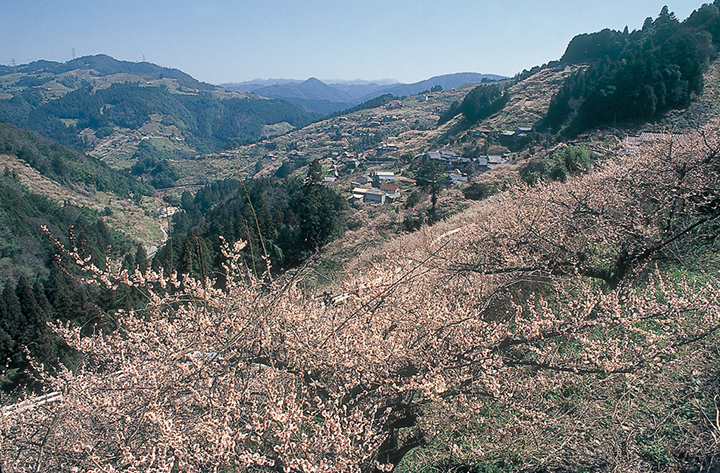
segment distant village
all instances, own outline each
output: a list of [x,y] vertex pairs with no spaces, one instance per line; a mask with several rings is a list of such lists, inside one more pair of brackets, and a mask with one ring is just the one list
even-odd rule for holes
[[[374,153],[366,153],[362,156],[352,152],[334,153],[330,174],[323,178],[323,183],[328,184],[335,183],[344,170],[352,171],[368,166],[376,166],[381,168],[359,173],[353,176],[350,182],[351,192],[349,203],[356,207],[363,204],[385,205],[397,202],[404,192],[416,185],[416,180],[383,169],[398,165],[397,144],[385,143],[375,148]],[[435,161],[448,171],[445,187],[468,183],[468,177],[458,169],[472,162],[476,170],[480,172],[488,171],[499,165],[509,163],[509,155],[488,154],[472,158],[465,157],[452,150],[446,149],[440,149],[419,154],[413,157],[413,162]],[[521,137],[532,131],[531,128],[518,127],[517,130],[500,132],[499,141],[506,146]],[[288,156],[295,159],[306,157],[302,152],[293,151]],[[478,129],[473,132],[476,136],[488,135],[491,130]]]
[[[376,148],[374,156],[367,155],[362,158],[353,153],[347,152],[333,156],[333,163],[330,173],[323,178],[323,183],[328,184],[335,183],[343,170],[356,170],[366,166],[374,166],[380,168],[358,173],[351,178],[350,185],[352,195],[348,202],[354,206],[366,203],[380,205],[395,203],[401,198],[402,192],[411,188],[416,185],[416,180],[405,176],[399,175],[392,171],[381,169],[392,167],[397,164],[398,158],[393,154],[397,152],[397,146],[392,144],[384,144]],[[449,171],[446,182],[447,187],[468,182],[467,176],[457,169],[469,163],[473,163],[479,171],[489,171],[495,166],[508,162],[508,157],[499,155],[487,155],[474,158],[466,158],[451,150],[441,149],[420,154],[413,157],[413,162],[423,162],[427,160],[434,160]]]
[[[447,171],[446,187],[468,184],[468,175],[462,171],[470,163],[474,172],[487,172],[497,166],[511,162],[512,153],[498,154],[488,154],[471,157],[466,157],[451,149],[437,149],[412,156],[400,156],[400,148],[397,144],[384,142],[374,147],[362,146],[356,151],[327,151],[322,159],[326,172],[320,184],[329,185],[349,184],[349,204],[356,208],[366,204],[379,206],[397,203],[417,184],[415,180],[402,174],[399,170],[411,160],[417,165],[428,160],[435,161]],[[356,130],[361,130],[365,133],[391,123],[406,120],[401,116],[389,114],[365,116],[361,124],[350,124],[348,118],[343,116],[336,117],[333,123],[307,134],[298,149],[290,149],[285,156],[300,166],[305,162],[317,156],[315,151],[323,147],[318,144],[327,144],[329,135],[334,142],[341,142],[357,136]],[[514,130],[497,130],[481,127],[469,131],[474,138],[492,139],[494,143],[510,150],[521,140],[534,132],[532,127],[517,126]],[[636,146],[642,143],[657,140],[659,135],[650,133],[645,133],[637,137],[626,137],[625,146]],[[402,109],[402,102],[385,105],[386,110]],[[274,161],[279,157],[272,150],[263,157]],[[220,153],[221,158],[232,158],[232,153]]]
[[[408,191],[416,185],[416,180],[387,169],[398,169],[401,165],[398,145],[391,143],[381,143],[377,147],[369,149],[364,148],[359,152],[333,152],[325,158],[330,158],[330,168],[320,183],[326,185],[333,185],[340,180],[345,181],[344,176],[350,175],[350,194],[349,203],[356,208],[364,204],[377,205],[387,205],[395,203]],[[471,158],[465,157],[450,149],[438,149],[413,156],[412,161],[417,164],[429,160],[435,161],[448,171],[445,187],[468,183],[468,176],[460,170],[472,162],[475,171],[484,172],[510,161],[509,154],[487,154]],[[502,131],[496,134],[498,143],[510,148],[516,140],[525,136],[533,130],[528,127],[518,127],[512,131]],[[308,153],[294,148],[286,154],[291,161],[304,161],[311,157]],[[371,116],[365,126],[373,127],[387,121],[403,120],[394,116],[375,117]],[[487,129],[479,128],[472,132],[475,137],[488,137],[492,131]],[[338,125],[332,125],[323,132],[339,133]],[[277,158],[271,151],[265,157],[273,160]],[[342,124],[344,117],[338,117],[338,121]]]

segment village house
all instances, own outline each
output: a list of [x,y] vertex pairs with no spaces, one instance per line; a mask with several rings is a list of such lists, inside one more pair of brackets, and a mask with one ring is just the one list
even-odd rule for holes
[[379,157],[380,156],[387,153],[393,153],[398,151],[398,149],[397,145],[393,144],[384,144],[382,145],[377,147],[376,149],[376,153]]
[[371,178],[368,176],[364,175],[360,175],[355,178],[355,182],[360,185],[365,185],[371,182]]
[[453,151],[449,150],[437,150],[439,151],[429,152],[425,154],[424,158],[434,160],[446,165],[452,165],[460,163],[467,163],[471,161],[471,159],[463,157],[459,155]]
[[391,184],[383,184],[380,188],[354,187],[352,189],[352,197],[348,200],[351,205],[357,204],[361,202],[364,203],[381,205],[386,204],[392,204],[401,198],[401,191],[399,186]]
[[374,204],[379,204],[381,205],[386,203],[386,195],[385,191],[369,188],[356,188],[352,190],[352,196],[350,200],[350,205],[360,202]]
[[364,200],[365,203],[377,204],[382,205],[386,203],[386,195],[384,192],[376,190],[370,190],[364,194]]
[[447,184],[450,186],[469,182],[467,177],[461,174],[453,173],[449,173],[447,179]]
[[391,165],[395,163],[397,159],[395,156],[376,156],[372,157],[368,155],[365,159],[365,163],[369,165],[374,165],[387,166]]
[[390,184],[383,184],[380,188],[381,191],[385,192],[387,196],[398,197],[400,196],[400,189],[398,185]]
[[482,171],[486,171],[491,169],[495,166],[499,164],[503,164],[508,162],[506,158],[500,155],[485,155],[474,159],[474,161]]
[[516,138],[514,131],[505,130],[500,132],[500,134],[498,137],[498,142],[502,145],[508,147],[512,147]]
[[373,186],[378,188],[382,186],[383,184],[393,182],[396,180],[394,172],[388,171],[375,171],[373,177]]
[[506,158],[502,156],[496,155],[489,155],[491,156],[487,156],[488,162],[488,168],[491,169],[496,166],[500,164],[504,164],[508,162]]
[[403,176],[399,176],[397,177],[396,178],[396,182],[397,182],[401,185],[412,186],[416,185],[417,181],[414,179],[408,178]]
[[[354,206],[355,206],[364,202],[364,192],[355,192],[354,188],[352,195],[348,201],[349,205]],[[356,189],[362,191],[365,190],[361,188]]]
[[513,131],[506,130],[501,132],[498,138],[499,143],[504,146],[508,147],[512,147],[517,139],[526,136],[532,132],[532,127],[521,127],[517,126]]

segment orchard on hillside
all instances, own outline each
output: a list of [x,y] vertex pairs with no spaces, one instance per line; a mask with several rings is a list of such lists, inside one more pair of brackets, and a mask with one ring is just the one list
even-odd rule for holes
[[[464,444],[455,437],[447,456],[476,465],[498,460],[529,470],[575,467],[634,470],[704,468],[717,465],[720,425],[714,424],[713,398],[719,389],[710,372],[720,326],[720,284],[716,268],[688,273],[681,263],[694,257],[716,255],[720,201],[720,134],[715,123],[687,137],[669,137],[655,146],[607,155],[591,173],[529,188],[522,181],[451,220],[403,237],[334,289],[334,297],[314,298],[302,290],[303,268],[276,279],[256,277],[238,262],[243,242],[225,245],[227,286],[217,290],[212,281],[152,272],[107,273],[81,261],[102,285],[134,285],[146,294],[149,306],[141,312],[121,313],[118,331],[83,336],[79,328],[67,324],[55,328],[85,361],[76,370],[45,374],[47,390],[62,395],[53,402],[39,402],[36,396],[2,410],[1,471],[190,471],[367,472],[400,469],[416,447],[428,444],[451,429],[468,435]],[[693,385],[653,402],[669,405],[667,418],[631,416],[642,406],[623,403],[665,377],[680,380],[685,372]],[[603,417],[581,412],[569,401],[584,386],[593,386],[592,401]],[[593,441],[590,428],[602,429],[609,437]],[[668,443],[666,450],[653,450],[655,437]]]

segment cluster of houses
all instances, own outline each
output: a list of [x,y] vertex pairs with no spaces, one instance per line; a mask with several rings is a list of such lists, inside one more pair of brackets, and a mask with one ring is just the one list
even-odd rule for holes
[[400,184],[411,185],[415,185],[415,180],[407,178],[396,176],[394,172],[388,171],[375,171],[370,175],[363,175],[359,176],[351,183],[352,191],[352,196],[349,200],[351,205],[360,203],[381,204],[390,204],[395,202],[400,198],[401,194]]
[[[395,203],[401,196],[402,189],[416,184],[415,180],[400,176],[396,176],[393,171],[376,170],[369,173],[357,176],[351,183],[352,196],[349,200],[350,205],[357,205],[361,203],[381,205]],[[488,155],[471,158],[464,157],[451,150],[436,150],[415,156],[419,160],[435,160],[445,167],[453,170],[448,174],[446,185],[450,186],[469,182],[467,176],[456,169],[464,164],[473,163],[482,171],[487,171],[498,165],[509,162],[507,157],[499,155]],[[374,156],[361,159],[355,155],[347,152],[333,157],[334,162],[338,165],[343,164],[353,170],[363,164],[381,165],[386,163],[386,159],[392,162],[397,158],[391,156],[397,152],[397,146],[392,144],[385,144],[378,147]],[[337,174],[337,169],[334,176],[328,176],[323,179],[325,183],[335,182]]]
[[[348,170],[355,170],[364,166],[376,166],[380,168],[355,177],[351,183],[351,196],[348,202],[352,205],[369,204],[380,205],[396,203],[401,197],[402,191],[415,184],[415,180],[395,175],[394,171],[384,170],[397,163],[399,147],[392,143],[382,143],[369,153],[336,152],[332,153],[331,172],[322,179],[322,183],[329,184],[336,182],[340,175]],[[451,150],[439,149],[415,156],[416,161],[434,160],[448,170],[446,186],[450,186],[467,183],[469,179],[458,169],[463,169],[464,165],[472,163],[477,171],[489,171],[494,167],[508,162],[508,156],[487,154],[473,158],[465,157]],[[504,135],[509,139],[515,140],[531,132],[531,128],[518,127],[515,131],[502,132],[499,138],[502,142]],[[308,155],[304,151],[292,150],[286,155],[293,160],[307,159]],[[370,123],[394,120],[398,117],[373,117],[368,118]],[[492,130],[478,129],[474,133],[487,134]],[[339,117],[338,121],[345,121],[346,117]],[[334,125],[334,131],[338,131],[340,126]]]
[[397,145],[391,144],[384,144],[376,148],[374,155],[367,154],[363,157],[359,157],[353,153],[345,152],[336,156],[333,156],[333,161],[339,164],[343,164],[349,169],[354,169],[362,165],[389,166],[397,163],[397,158],[396,154],[398,149]]
[[429,159],[434,160],[447,167],[452,167],[459,164],[476,163],[480,171],[485,171],[490,170],[497,165],[507,163],[508,159],[504,156],[498,155],[488,155],[471,158],[462,157],[453,151],[445,150],[439,150],[426,153],[422,156],[423,160]]

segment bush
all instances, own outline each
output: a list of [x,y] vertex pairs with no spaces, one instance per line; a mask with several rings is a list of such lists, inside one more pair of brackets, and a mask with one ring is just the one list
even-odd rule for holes
[[477,183],[473,183],[463,189],[463,194],[466,199],[475,200],[483,200],[497,192],[497,188],[493,185]]
[[575,176],[589,171],[593,166],[595,159],[584,147],[571,145],[563,148],[562,150],[556,152],[548,159],[544,159],[533,162],[520,171],[521,178],[529,185],[535,185],[540,181],[558,181],[565,182],[569,176]]
[[412,208],[419,203],[422,199],[422,194],[416,190],[413,190],[409,195],[405,203],[404,208],[407,209]]

